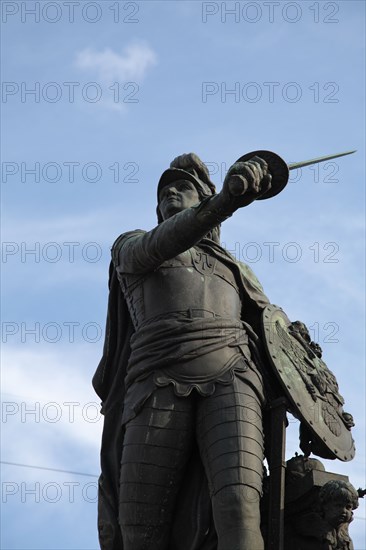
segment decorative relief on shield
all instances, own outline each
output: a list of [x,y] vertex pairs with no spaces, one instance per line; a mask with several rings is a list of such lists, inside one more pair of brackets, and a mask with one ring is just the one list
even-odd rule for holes
[[300,440],[300,448],[308,455],[312,452],[326,458],[338,458],[345,461],[353,458],[355,451],[350,429],[354,425],[352,415],[343,411],[344,399],[340,394],[338,384],[335,376],[322,359],[322,351],[319,345],[311,341],[310,335],[306,326],[298,321],[291,323],[283,311],[275,306],[269,306],[263,312],[263,328],[266,350],[271,364],[289,400],[292,414],[301,421]]
[[294,339],[290,336],[290,332],[284,329],[279,321],[276,321],[275,326],[278,338],[281,343],[281,349],[284,354],[286,354],[292,363],[295,369],[297,369],[304,383],[306,388],[314,401],[317,399],[315,387],[311,382],[311,375],[306,362],[307,358],[307,354],[303,348],[295,344]]

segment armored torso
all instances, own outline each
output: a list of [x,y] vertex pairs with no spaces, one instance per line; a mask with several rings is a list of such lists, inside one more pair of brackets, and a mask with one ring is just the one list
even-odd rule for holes
[[239,320],[241,311],[241,302],[236,281],[230,268],[197,247],[194,247],[172,259],[164,262],[155,270],[145,275],[125,275],[121,277],[122,287],[135,328],[138,331],[145,323],[149,323],[162,316],[166,317],[172,314],[180,314],[187,318],[229,318]]
[[[241,320],[241,312],[242,304],[237,284],[232,270],[223,262],[195,246],[172,259],[165,261],[156,269],[144,274],[119,273],[119,278],[136,332],[131,339],[131,351],[126,380],[127,385],[133,381],[142,379],[153,372],[156,385],[175,384],[176,392],[180,395],[188,395],[194,386],[204,395],[214,392],[214,382],[228,383],[232,378],[232,369],[235,365],[240,370],[246,370],[250,357],[248,338]],[[247,362],[240,361],[244,356]]]

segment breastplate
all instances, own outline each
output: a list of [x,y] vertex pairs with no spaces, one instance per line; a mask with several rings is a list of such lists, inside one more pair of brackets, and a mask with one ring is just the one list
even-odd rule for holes
[[237,285],[232,271],[220,261],[197,248],[192,248],[170,260],[166,261],[154,271],[137,279],[133,276],[125,276],[122,286],[135,327],[138,328],[143,323],[157,317],[179,312],[183,315],[198,317],[214,316],[227,318],[240,319],[241,309],[241,302]]

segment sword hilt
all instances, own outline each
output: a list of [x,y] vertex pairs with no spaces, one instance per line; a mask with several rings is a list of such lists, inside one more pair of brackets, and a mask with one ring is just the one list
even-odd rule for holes
[[244,162],[249,160],[256,156],[262,158],[267,163],[269,171],[272,177],[271,187],[268,192],[258,198],[257,200],[261,200],[270,198],[276,195],[282,191],[288,182],[289,176],[289,168],[285,161],[278,155],[273,152],[265,150],[258,150],[246,154],[238,159],[236,162]]
[[329,160],[354,153],[355,150],[329,155],[295,163],[287,164],[280,156],[270,151],[264,150],[259,150],[248,153],[238,159],[236,162],[244,162],[249,160],[256,156],[260,157],[267,162],[269,171],[272,177],[271,189],[257,199],[260,200],[271,198],[281,192],[287,184],[289,179],[289,170],[297,169]]

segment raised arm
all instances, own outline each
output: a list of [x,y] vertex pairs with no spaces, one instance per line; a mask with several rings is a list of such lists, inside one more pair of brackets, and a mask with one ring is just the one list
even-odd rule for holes
[[229,217],[231,212],[224,211],[224,205],[221,200],[220,193],[194,207],[188,208],[164,221],[148,232],[138,230],[129,232],[122,235],[117,239],[112,248],[112,257],[118,271],[125,273],[144,273],[154,270],[166,260],[170,259],[192,247],[197,243],[214,227]]
[[255,158],[248,162],[234,164],[229,171],[225,179],[221,192],[205,199],[200,203],[175,214],[158,225],[149,232],[138,230],[123,234],[116,240],[112,248],[112,257],[117,270],[122,273],[146,273],[155,269],[163,262],[187,250],[199,242],[208,232],[231,216],[235,210],[249,204],[268,190],[270,186],[270,176],[267,171],[267,164],[260,159]]

